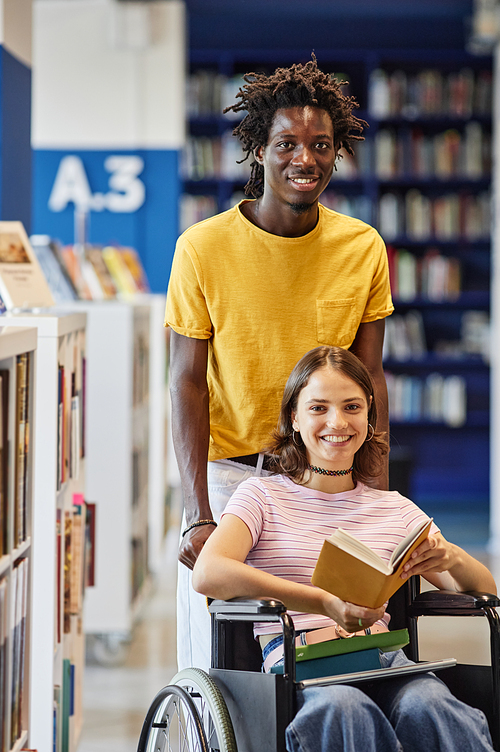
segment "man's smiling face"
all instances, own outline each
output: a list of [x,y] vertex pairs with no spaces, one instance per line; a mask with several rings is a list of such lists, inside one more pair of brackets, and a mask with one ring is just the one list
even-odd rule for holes
[[307,106],[279,109],[275,115],[269,133],[268,143],[265,148],[261,147],[256,150],[255,159],[264,166],[264,201],[286,204],[296,213],[301,213],[311,208],[328,185],[334,168],[336,156],[332,121],[328,113],[322,109]]

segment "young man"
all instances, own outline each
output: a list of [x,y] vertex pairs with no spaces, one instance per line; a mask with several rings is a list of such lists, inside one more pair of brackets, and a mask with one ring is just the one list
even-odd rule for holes
[[352,141],[360,140],[364,122],[353,116],[354,100],[343,95],[338,82],[319,70],[314,57],[309,63],[275,71],[273,75],[248,74],[231,110],[247,114],[233,132],[239,138],[247,157],[252,157],[251,176],[244,192],[254,198],[188,229],[178,240],[168,292],[165,324],[171,327],[171,383],[173,439],[182,481],[185,510],[185,528],[181,543],[178,591],[178,667],[193,665],[208,669],[210,657],[210,625],[204,600],[192,591],[189,572],[233,491],[242,480],[267,471],[263,451],[277,420],[283,387],[292,368],[304,353],[322,343],[351,349],[367,366],[375,383],[379,414],[387,419],[387,393],[382,366],[384,320],[392,311],[385,246],[375,230],[361,221],[330,211],[319,204],[319,197],[329,184],[340,147],[352,154]]

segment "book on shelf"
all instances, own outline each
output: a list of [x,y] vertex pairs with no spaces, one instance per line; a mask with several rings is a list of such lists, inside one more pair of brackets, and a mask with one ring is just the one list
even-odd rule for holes
[[19,308],[49,307],[54,305],[54,299],[40,265],[21,222],[0,222],[0,294],[7,311]]
[[423,522],[408,534],[395,549],[387,563],[374,551],[347,532],[339,528],[331,537],[325,540],[311,579],[312,584],[329,592],[345,601],[371,608],[376,608],[384,604],[404,583],[400,576],[406,563],[415,549],[428,537],[432,521],[431,519]]
[[117,292],[122,296],[132,296],[138,292],[135,280],[120,251],[115,246],[107,246],[102,251],[103,260],[114,283]]
[[56,303],[71,300],[77,300],[78,296],[77,292],[68,274],[60,256],[57,245],[48,235],[31,235],[30,240],[33,248]]
[[72,556],[72,535],[73,517],[71,513],[67,511],[64,514],[63,569],[63,589],[62,596],[63,618],[63,633],[68,634],[71,630],[71,578],[72,566],[71,562]]
[[84,565],[85,545],[85,536],[86,512],[85,503],[81,494],[73,494],[73,500],[71,542],[70,575],[70,595],[69,610],[71,614],[80,614],[83,606],[84,580],[85,569]]
[[84,559],[85,573],[84,577],[85,581],[85,587],[95,586],[95,565],[96,523],[96,504],[91,502],[86,502],[85,538],[85,554]]
[[65,246],[60,249],[60,257],[71,280],[77,292],[80,299],[87,300],[92,299],[91,292],[82,270],[81,258],[83,254],[83,249],[78,249],[72,246]]
[[63,576],[62,571],[63,555],[62,510],[58,508],[56,511],[56,575],[55,622],[55,648],[61,642],[62,634],[61,625],[62,627],[63,603]]
[[57,447],[57,490],[59,490],[66,479],[66,387],[66,383],[65,370],[64,366],[59,365],[58,370],[58,424]]
[[71,696],[72,690],[71,685],[72,681],[71,662],[68,658],[63,658],[62,677],[61,706],[61,748],[63,752],[70,749],[70,727],[71,705]]
[[445,377],[439,373],[431,373],[424,379],[404,374],[395,374],[386,372],[385,376],[388,390],[389,412],[392,421],[405,422],[413,422],[427,420],[436,423],[442,423],[453,428],[460,427],[466,423],[467,415],[467,388],[465,378],[455,375]]
[[0,579],[0,752],[5,752],[6,742],[6,734],[5,723],[7,716],[7,703],[8,693],[7,689],[8,675],[8,641],[9,631],[8,608],[8,591],[7,578]]
[[11,624],[10,628],[11,640],[12,669],[10,698],[11,702],[11,711],[10,715],[11,723],[10,745],[13,746],[22,733],[22,720],[24,680],[24,657],[26,643],[25,639],[26,625],[27,599],[28,560],[23,558],[12,568],[11,585],[13,599],[11,606]]
[[8,498],[8,480],[9,476],[8,467],[9,441],[8,432],[9,406],[9,369],[1,369],[0,372],[0,555],[8,554],[9,511]]
[[[85,256],[87,260],[92,266],[100,286],[98,293],[100,298],[108,299],[112,299],[116,297],[117,289],[109,270],[104,260],[102,250],[96,247],[85,247]],[[93,294],[94,300],[96,295],[94,290]]]
[[131,247],[119,247],[119,251],[134,280],[138,292],[145,293],[149,292],[150,288],[146,273],[139,255],[135,249]]
[[412,310],[404,314],[394,314],[387,320],[383,351],[383,360],[392,359],[403,362],[405,361],[422,359],[427,354],[427,348],[425,332],[422,314],[417,310]]
[[15,508],[14,517],[14,543],[16,547],[25,540],[27,533],[27,474],[29,455],[30,438],[29,407],[30,353],[24,353],[16,356],[16,440],[15,485],[14,490],[15,494],[14,503]]
[[488,240],[490,235],[491,196],[488,190],[475,194],[468,192],[449,192],[440,196],[428,197],[415,187],[404,193],[389,191],[383,193],[378,202],[378,229],[387,242],[392,242],[399,237],[407,236],[412,242],[429,242],[434,239],[441,242],[447,242],[461,239],[470,242]]
[[81,416],[80,405],[80,398],[78,394],[71,397],[70,428],[70,470],[69,474],[71,478],[79,478],[79,466],[81,454],[81,429],[80,420]]
[[54,688],[53,711],[53,752],[62,752],[62,714],[61,685],[55,685]]
[[418,117],[450,116],[459,119],[465,119],[475,115],[490,115],[492,106],[492,72],[486,69],[476,73],[470,68],[464,67],[459,70],[446,73],[436,69],[427,68],[413,74],[400,69],[389,73],[382,69],[375,69],[370,76],[368,104],[369,114],[378,118],[401,117],[413,120]]
[[423,179],[436,178],[440,180],[466,179],[475,180],[489,177],[491,173],[491,137],[477,121],[469,121],[461,130],[450,128],[433,135],[426,135],[420,127],[413,127],[409,130],[399,131],[394,128],[381,128],[377,133],[374,140],[374,163],[376,176],[382,180],[390,180],[396,178],[406,178]]

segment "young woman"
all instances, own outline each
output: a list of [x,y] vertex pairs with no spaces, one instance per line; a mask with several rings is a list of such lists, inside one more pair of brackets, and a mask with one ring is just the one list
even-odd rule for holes
[[[276,474],[243,481],[231,499],[216,531],[207,541],[192,573],[195,590],[214,598],[227,599],[238,596],[278,598],[289,608],[297,632],[330,627],[342,634],[368,628],[387,629],[388,617],[384,608],[372,609],[348,603],[309,583],[323,541],[341,526],[388,560],[394,547],[427,516],[413,503],[396,492],[378,491],[365,484],[381,473],[382,459],[389,449],[383,435],[376,431],[376,411],[371,380],[367,369],[351,352],[335,347],[319,347],[306,354],[293,369],[285,388],[278,426],[269,452],[275,458]],[[458,701],[434,674],[424,674],[382,682],[365,691],[345,685],[306,689],[297,693],[298,712],[285,733],[289,752],[320,750],[379,752],[456,752],[493,750],[484,714]],[[434,523],[429,538],[416,549],[402,577],[419,574],[439,588],[497,592],[490,571],[460,548],[446,541]],[[273,624],[256,626],[265,659],[275,660],[281,638],[272,633]],[[402,651],[381,655],[386,666],[408,663]]]

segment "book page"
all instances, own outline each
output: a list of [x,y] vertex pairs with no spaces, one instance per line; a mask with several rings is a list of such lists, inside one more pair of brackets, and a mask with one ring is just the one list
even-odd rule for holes
[[424,529],[427,525],[430,528],[433,518],[424,521],[410,532],[398,545],[392,553],[389,563],[391,572],[395,570],[401,560],[412,544]]
[[388,575],[392,572],[392,567],[387,565],[379,555],[365,544],[360,541],[345,530],[338,528],[332,536],[327,540],[335,546],[357,558],[361,561],[371,566],[378,571]]

